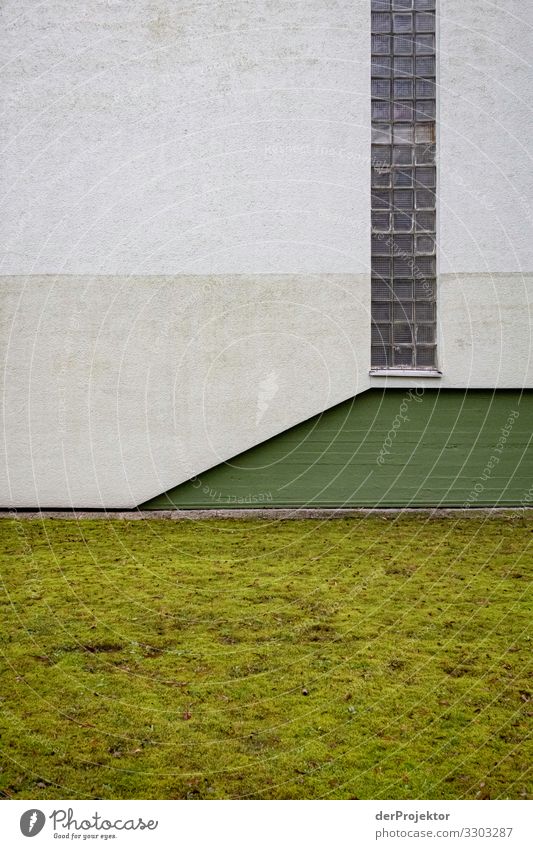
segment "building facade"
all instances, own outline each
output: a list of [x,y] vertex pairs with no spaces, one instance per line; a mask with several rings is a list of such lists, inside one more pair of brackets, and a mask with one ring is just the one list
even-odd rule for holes
[[82,3],[17,1],[2,6],[4,132],[1,305],[3,451],[0,473],[2,507],[115,508],[181,506],[366,506],[526,504],[532,500],[532,303],[533,299],[530,36],[533,10],[517,0],[498,8],[481,0],[358,0],[181,4],[170,0],[86,0]]

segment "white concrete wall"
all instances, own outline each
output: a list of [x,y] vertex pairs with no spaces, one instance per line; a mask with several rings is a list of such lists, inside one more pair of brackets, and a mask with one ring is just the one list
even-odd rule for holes
[[[3,247],[0,292],[4,446],[0,469],[0,502],[12,506],[130,507],[346,398],[375,385],[414,385],[416,379],[369,378],[369,5],[368,0],[180,3],[169,0],[46,0],[40,4],[19,0],[2,5],[1,54],[4,60],[2,185],[5,195],[0,226]],[[532,81],[528,64],[531,7],[512,0],[499,9],[483,0],[441,0],[439,135],[439,363],[444,375],[430,384],[446,387],[532,387],[531,342],[533,287],[530,222],[532,121],[526,105]]]
[[5,454],[0,469],[0,487],[3,505],[114,507],[135,505],[338,402],[357,394],[368,386],[368,352],[370,344],[369,288],[367,275],[266,275],[258,276],[230,277],[125,278],[31,277],[26,281],[16,277],[3,282],[2,344]]
[[80,0],[17,0],[2,3],[1,57],[5,64],[2,181],[7,195],[0,223],[0,244],[4,245],[3,274],[71,274],[364,273],[368,270],[369,55],[368,50],[369,3],[350,0],[235,0]]
[[439,265],[441,273],[501,273],[533,271],[533,218],[530,211],[533,198],[533,126],[531,94],[533,79],[531,63],[533,32],[533,3],[522,0],[511,0],[498,4],[484,0],[440,0],[438,133],[439,177],[438,209],[439,221]]

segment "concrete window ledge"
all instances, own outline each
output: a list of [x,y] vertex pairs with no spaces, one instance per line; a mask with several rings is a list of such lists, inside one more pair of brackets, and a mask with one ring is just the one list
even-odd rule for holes
[[408,377],[425,378],[442,378],[442,371],[426,369],[376,369],[368,371],[371,377],[397,377],[404,378]]

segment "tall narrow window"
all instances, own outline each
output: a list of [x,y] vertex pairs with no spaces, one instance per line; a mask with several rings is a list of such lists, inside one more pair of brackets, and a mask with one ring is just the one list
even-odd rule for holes
[[371,0],[371,49],[372,141],[371,182],[372,346],[371,363],[373,369],[432,368],[436,367],[436,288],[435,284],[436,266],[435,244],[436,224],[436,135],[435,0]]

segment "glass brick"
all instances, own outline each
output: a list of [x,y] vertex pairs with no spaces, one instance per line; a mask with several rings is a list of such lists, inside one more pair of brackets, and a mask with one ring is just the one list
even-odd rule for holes
[[434,143],[435,137],[435,126],[432,122],[427,124],[417,124],[415,127],[415,142],[420,144],[421,143],[427,143],[429,144]]
[[371,77],[391,77],[392,61],[390,56],[376,56],[371,58]]
[[413,126],[406,124],[395,124],[393,127],[393,140],[395,145],[400,144],[409,144],[413,142]]
[[416,361],[418,367],[435,367],[435,347],[418,347],[417,345],[416,352]]
[[401,213],[395,213],[393,216],[393,230],[401,232],[411,232],[413,225],[413,217],[411,214]]
[[387,124],[372,124],[372,144],[391,144],[391,126]]
[[413,80],[407,79],[395,79],[393,82],[393,94],[395,98],[413,98]]
[[406,259],[398,257],[395,257],[393,261],[394,273],[394,279],[409,278],[413,276],[413,259]]
[[390,321],[391,313],[391,307],[390,303],[373,302],[371,308],[371,312],[373,321],[378,322],[386,322]]
[[393,116],[395,121],[413,121],[413,107],[412,102],[408,101],[396,101],[393,105],[394,111]]
[[395,33],[413,33],[413,15],[409,13],[405,14],[393,14],[393,29]]
[[414,0],[414,8],[419,11],[434,10],[435,8],[435,0]]
[[371,226],[374,231],[386,232],[390,230],[390,216],[388,213],[376,212],[372,212],[371,217]]
[[383,55],[384,54],[389,54],[391,51],[391,37],[387,35],[383,35],[372,35],[372,45],[371,49],[373,54]]
[[372,279],[371,286],[372,300],[384,302],[390,301],[392,294],[392,289],[387,281],[379,279]]
[[385,101],[377,100],[379,101],[373,101],[371,105],[371,110],[372,114],[371,116],[373,121],[390,121],[391,115],[390,103]]
[[372,79],[371,84],[371,90],[373,98],[378,98],[388,100],[390,99],[390,81],[386,79],[377,78],[379,79]]
[[386,257],[372,257],[371,262],[372,274],[375,276],[379,276],[383,278],[387,278],[390,277],[391,271],[391,262],[390,258]]
[[394,208],[398,210],[409,210],[413,209],[413,192],[409,190],[395,190],[393,194],[393,198]]
[[418,130],[420,138],[423,134],[425,139],[429,138],[431,140],[418,143],[415,153],[415,165],[425,164],[430,165],[436,165],[436,147],[435,143],[436,129],[435,123],[423,125],[417,125],[415,132],[415,140]]
[[424,276],[434,277],[436,269],[435,257],[427,256],[420,256],[416,258],[416,269],[417,277]]
[[411,188],[413,184],[413,174],[412,169],[399,169],[394,171],[393,180],[395,187],[402,188]]
[[430,301],[435,300],[436,286],[436,281],[428,278],[421,279],[415,279],[414,286],[414,293],[416,301]]
[[401,235],[395,234],[392,239],[392,251],[394,255],[409,255],[413,253],[413,236],[409,235]]
[[420,231],[435,232],[436,228],[436,214],[433,210],[432,212],[416,212],[416,229]]
[[416,112],[415,121],[434,121],[436,116],[436,104],[435,100],[416,100]]
[[402,35],[393,35],[393,51],[395,56],[410,55],[414,52],[414,43],[413,38]]
[[395,323],[393,326],[393,339],[395,344],[404,344],[413,342],[413,331],[411,325],[408,323]]
[[387,191],[378,190],[374,190],[371,195],[372,209],[379,210],[388,211],[391,206],[391,202],[390,193]]
[[436,86],[434,80],[426,79],[416,79],[416,96],[422,98],[435,98],[436,94]]
[[390,9],[391,4],[391,0],[371,0],[371,7],[372,11],[386,11]]
[[426,301],[428,302],[415,302],[415,322],[434,322],[435,318],[435,306],[434,302]]
[[416,56],[416,76],[427,77],[435,77],[435,56]]
[[433,254],[435,249],[435,242],[433,237],[429,235],[422,235],[416,237],[416,250],[417,254]]
[[435,196],[434,192],[428,189],[420,189],[416,191],[416,209],[435,209]]
[[416,326],[416,343],[431,344],[435,342],[435,324],[421,324]]
[[391,324],[376,324],[372,321],[371,328],[371,340],[372,344],[388,344],[392,341]]
[[391,246],[389,241],[389,237],[383,237],[383,233],[378,235],[373,235],[371,238],[371,252],[373,256],[377,256],[382,255],[386,256],[390,255],[391,251]]
[[412,0],[393,0],[392,5],[392,9],[402,11],[405,10],[410,10],[412,7]]
[[371,363],[373,368],[385,368],[391,365],[392,361],[391,346],[372,346],[371,353]]
[[412,300],[413,282],[410,280],[395,280],[393,282],[393,302],[402,302]]
[[389,188],[391,180],[391,176],[390,171],[372,169],[371,176],[371,186],[374,188]]
[[395,347],[393,349],[393,363],[395,366],[406,367],[413,366],[413,348],[409,346]]
[[434,164],[436,157],[436,148],[434,143],[425,144],[415,147],[415,160],[416,164]]
[[433,167],[417,167],[415,170],[415,181],[418,186],[427,187],[434,187],[436,182],[436,169]]
[[412,161],[412,148],[405,146],[394,146],[392,149],[392,157],[394,165],[411,165]]
[[418,12],[415,16],[415,27],[418,32],[424,32],[435,33],[435,15],[431,13],[423,12]]
[[391,147],[372,146],[371,152],[372,160],[372,164],[377,167],[382,166],[390,165],[391,161]]
[[394,58],[392,67],[394,76],[398,77],[413,76],[414,68],[413,60],[411,57],[403,56],[395,56]]
[[395,321],[404,322],[412,322],[413,318],[413,306],[412,302],[394,302],[393,307],[393,316]]
[[391,15],[382,13],[373,13],[371,17],[371,29],[372,33],[387,33],[391,31]]
[[416,35],[416,38],[414,43],[416,56],[433,56],[435,53],[435,38],[434,34],[423,34],[421,33]]

